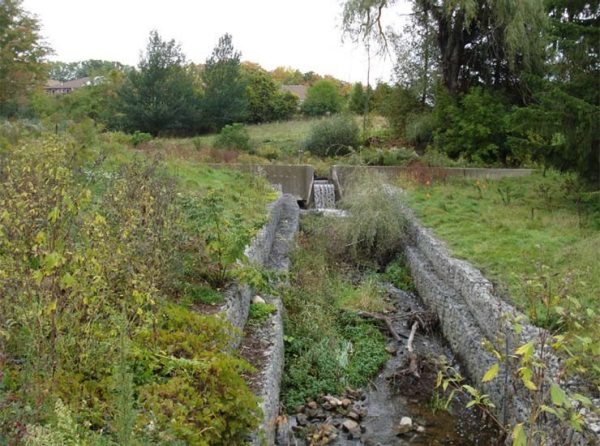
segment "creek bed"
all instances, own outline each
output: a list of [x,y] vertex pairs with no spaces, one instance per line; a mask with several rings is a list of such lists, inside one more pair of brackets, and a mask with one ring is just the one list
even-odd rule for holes
[[[319,445],[323,444],[376,446],[411,445],[492,445],[500,443],[499,431],[490,423],[485,422],[480,409],[465,409],[466,401],[456,397],[449,412],[440,407],[434,411],[433,397],[437,373],[434,363],[437,358],[444,356],[457,368],[451,352],[434,327],[418,330],[413,342],[414,350],[420,360],[418,368],[419,378],[406,371],[407,359],[406,341],[411,331],[411,315],[423,313],[423,308],[417,296],[388,285],[386,298],[394,308],[387,316],[396,333],[406,340],[397,343],[390,335],[388,349],[392,354],[380,372],[366,389],[355,391],[350,389],[344,396],[325,396],[319,400],[309,402],[289,418],[289,422],[280,429],[277,445]],[[382,322],[382,330],[389,332]]]

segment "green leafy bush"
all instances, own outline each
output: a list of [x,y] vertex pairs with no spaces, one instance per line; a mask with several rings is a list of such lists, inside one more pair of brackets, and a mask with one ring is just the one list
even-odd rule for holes
[[[203,219],[211,216],[199,212],[195,221],[189,212],[180,212],[175,183],[160,164],[137,157],[95,161],[79,156],[80,143],[65,135],[8,145],[0,154],[0,293],[0,442],[40,444],[238,444],[258,423],[259,412],[257,402],[240,375],[250,366],[228,353],[232,328],[218,318],[197,315],[187,307],[168,304],[164,298],[179,289],[206,297],[191,285],[179,257],[190,246],[197,258],[208,248],[197,233],[216,234]],[[237,250],[252,234],[254,223],[235,225],[235,235],[225,232]],[[23,426],[32,426],[30,439],[24,439]],[[228,206],[222,206],[219,218],[230,216]],[[237,193],[230,193],[238,198],[235,209],[245,202]],[[63,402],[65,410],[54,408],[57,399]],[[98,156],[97,147],[90,147],[90,154]]]
[[313,127],[309,136],[304,144],[307,150],[311,153],[318,156],[333,156],[344,155],[348,153],[359,145],[359,127],[351,116],[338,115],[334,117],[322,120]]
[[509,106],[502,95],[480,88],[473,88],[457,102],[449,97],[441,95],[435,109],[436,123],[436,129],[434,133],[434,140],[436,147],[445,152],[453,159],[464,158],[468,161],[488,165],[500,164],[510,166],[520,165],[527,160],[528,154],[524,152],[519,151],[517,147],[508,145],[509,123]]
[[409,115],[407,118],[405,128],[405,140],[409,143],[417,147],[423,148],[432,142],[435,125],[435,119],[432,113],[424,112],[424,113]]
[[139,146],[141,144],[151,141],[153,138],[151,134],[145,132],[135,131],[131,136],[131,143],[135,147]]
[[214,146],[220,149],[232,149],[246,151],[250,151],[251,147],[249,133],[243,124],[235,123],[233,124],[227,125],[222,128],[219,134],[215,139]]
[[247,434],[257,427],[260,413],[256,399],[241,376],[241,372],[250,371],[250,366],[244,361],[227,354],[232,329],[216,317],[199,315],[180,306],[168,305],[158,319],[156,327],[140,333],[136,339],[140,346],[150,352],[137,354],[134,368],[138,380],[150,377],[150,382],[140,387],[140,403],[143,409],[138,422],[140,429],[152,422],[156,424],[155,432],[149,435],[152,440],[164,442],[182,440],[187,444],[217,445],[240,444]]

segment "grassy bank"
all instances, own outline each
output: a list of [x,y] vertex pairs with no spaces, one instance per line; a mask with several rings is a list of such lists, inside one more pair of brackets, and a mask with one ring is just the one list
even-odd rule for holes
[[577,356],[575,364],[579,371],[600,377],[599,315],[600,311],[600,264],[597,257],[600,250],[600,196],[596,193],[586,193],[568,176],[550,172],[545,177],[538,173],[529,177],[494,180],[452,178],[420,184],[407,180],[400,181],[401,186],[409,190],[406,199],[426,226],[431,227],[437,235],[446,242],[454,255],[470,261],[483,271],[496,285],[496,292],[515,303],[537,324],[570,334],[576,347],[572,352]]

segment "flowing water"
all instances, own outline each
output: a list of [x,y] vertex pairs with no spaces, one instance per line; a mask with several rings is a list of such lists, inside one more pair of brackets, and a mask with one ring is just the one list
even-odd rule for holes
[[320,210],[327,209],[335,209],[335,189],[333,184],[326,180],[315,180],[313,184],[313,190],[314,202],[315,208]]
[[[327,444],[338,446],[402,446],[407,445],[432,446],[436,445],[489,446],[501,444],[497,429],[482,420],[479,410],[465,409],[466,402],[456,399],[451,412],[439,408],[435,410],[431,402],[436,379],[436,367],[425,360],[421,366],[420,377],[416,378],[411,374],[398,373],[407,367],[405,344],[390,340],[397,353],[390,358],[379,374],[356,402],[355,409],[367,415],[361,420],[362,434],[356,439],[339,428],[333,441],[313,442],[304,440],[301,435],[294,435],[289,439],[276,443],[282,446],[305,446]],[[388,292],[388,300],[396,308],[389,318],[396,332],[403,337],[408,337],[411,325],[409,315],[424,311],[418,297],[389,285]],[[438,334],[431,328],[427,330],[419,330],[414,340],[414,348],[419,357],[435,359],[443,355],[452,361],[452,353]],[[403,434],[398,434],[398,424],[403,417],[410,417],[415,426],[421,426],[418,430],[414,429]],[[330,423],[338,424],[343,421],[344,417],[339,418],[337,423],[331,417],[321,423]],[[292,425],[296,424],[295,416],[291,418]]]

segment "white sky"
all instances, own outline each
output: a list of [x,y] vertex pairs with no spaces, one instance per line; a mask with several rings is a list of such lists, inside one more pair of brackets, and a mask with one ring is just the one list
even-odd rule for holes
[[[242,59],[258,63],[269,71],[278,66],[290,66],[304,72],[312,70],[320,74],[330,74],[340,79],[353,82],[366,80],[367,58],[361,45],[341,42],[341,5],[339,0],[77,0],[24,0],[23,7],[37,16],[42,25],[42,34],[56,53],[50,59],[68,62],[89,59],[101,59],[118,61],[131,65],[137,65],[140,52],[145,48],[150,30],[156,29],[164,39],[174,39],[180,44],[188,59],[197,63],[206,61],[221,35],[227,32],[232,35],[234,47],[242,53]],[[391,61],[372,57],[371,81],[378,79],[388,81],[391,75]],[[390,13],[387,20],[397,20]],[[395,10],[405,9],[409,6],[402,5]]]

